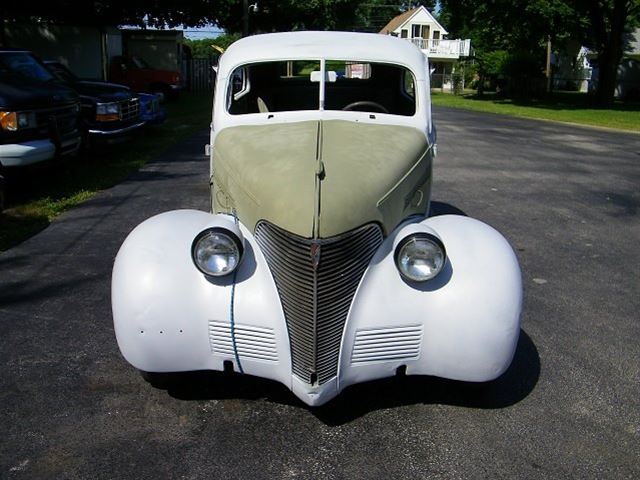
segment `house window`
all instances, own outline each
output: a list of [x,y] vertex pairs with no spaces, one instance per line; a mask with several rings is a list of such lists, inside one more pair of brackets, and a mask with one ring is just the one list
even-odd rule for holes
[[433,34],[433,39],[435,40],[439,40],[440,38],[440,31],[434,31]]
[[407,38],[408,36],[408,30],[406,29],[402,29],[400,34],[401,38]]
[[429,39],[430,37],[430,26],[428,25],[423,25],[422,28],[422,33],[421,37],[425,39]]
[[421,25],[412,25],[412,38],[421,38]]

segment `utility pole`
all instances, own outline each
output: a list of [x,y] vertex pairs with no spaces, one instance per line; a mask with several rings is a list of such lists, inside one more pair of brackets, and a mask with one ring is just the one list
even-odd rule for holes
[[243,32],[242,36],[245,37],[249,35],[249,11],[248,0],[243,0],[243,15],[242,19],[243,23]]
[[548,35],[547,41],[547,45],[546,68],[546,75],[547,81],[546,88],[546,92],[549,93],[551,92],[551,37],[552,36]]

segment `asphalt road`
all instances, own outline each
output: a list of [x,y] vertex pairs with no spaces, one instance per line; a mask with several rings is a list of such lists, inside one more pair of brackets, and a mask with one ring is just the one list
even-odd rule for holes
[[207,209],[207,161],[203,155],[204,133],[171,150],[128,180],[55,220],[45,231],[0,256],[0,478],[136,478],[217,478],[232,479],[277,478],[369,479],[414,478],[640,478],[640,273],[640,136],[438,108],[434,111],[439,130],[439,155],[434,166],[434,206],[437,212],[462,212],[493,225],[510,240],[520,258],[525,288],[525,305],[521,336],[514,362],[504,377],[482,388],[431,378],[392,379],[352,387],[325,407],[314,410],[304,406],[283,386],[259,379],[219,374],[193,374],[167,391],[150,386],[120,357],[113,332],[110,308],[110,277],[112,262],[121,242],[134,226],[155,213],[178,208]]

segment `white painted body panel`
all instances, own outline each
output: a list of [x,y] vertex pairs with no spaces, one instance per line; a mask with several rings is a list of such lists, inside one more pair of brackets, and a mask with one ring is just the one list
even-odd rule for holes
[[[432,123],[428,58],[415,46],[402,39],[384,35],[346,32],[315,32],[303,31],[255,35],[238,40],[222,55],[217,69],[216,88],[213,105],[210,145],[214,145],[217,134],[225,128],[247,125],[264,125],[280,123],[292,123],[313,120],[340,120],[364,123],[409,126],[425,132],[431,145],[435,144],[436,133]],[[415,77],[416,111],[413,116],[406,116],[377,113],[373,116],[369,112],[312,110],[257,113],[241,115],[230,115],[227,110],[228,91],[230,76],[237,67],[253,63],[270,61],[301,60],[344,60],[378,62],[401,65],[409,69]],[[215,160],[211,155],[212,168]]]
[[[250,231],[239,224],[244,239],[245,253],[236,278],[233,316],[239,365],[234,354],[231,337],[231,308],[232,278],[208,279],[195,268],[191,258],[191,245],[197,234],[206,228],[216,226],[235,228],[230,217],[191,210],[178,210],[155,216],[139,225],[127,238],[116,258],[112,280],[112,299],[115,330],[121,353],[136,368],[150,372],[172,372],[208,369],[221,371],[226,360],[245,373],[279,381],[291,389],[301,400],[310,405],[322,405],[351,384],[393,375],[398,367],[405,365],[408,374],[422,374],[475,382],[492,380],[505,371],[513,356],[519,333],[522,290],[519,266],[513,250],[498,232],[479,221],[460,216],[444,216],[425,219],[400,227],[385,240],[372,260],[355,295],[345,327],[337,377],[318,387],[311,387],[292,375],[288,333],[278,294],[267,264]],[[400,278],[393,259],[394,245],[407,234],[415,231],[429,231],[441,237],[448,254],[447,265],[437,278],[422,285],[409,285]]]
[[355,59],[363,61],[378,62],[385,61],[405,66],[414,72],[418,81],[423,80],[427,77],[427,70],[422,70],[424,59],[421,51],[411,44],[401,39],[385,35],[349,32],[309,31],[274,33],[250,36],[241,39],[231,45],[222,56],[218,69],[218,78],[226,78],[237,66],[254,63],[278,60],[305,60],[313,59],[350,60]]

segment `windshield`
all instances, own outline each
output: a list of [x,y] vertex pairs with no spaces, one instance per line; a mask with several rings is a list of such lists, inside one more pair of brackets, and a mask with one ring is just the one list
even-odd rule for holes
[[149,69],[151,68],[147,62],[143,59],[139,57],[135,56],[131,58],[132,63],[136,68],[141,69]]
[[328,60],[324,61],[312,60],[266,62],[246,65],[234,70],[228,83],[227,106],[229,113],[236,115],[256,113],[295,111],[306,110],[357,111],[408,116],[413,116],[416,111],[414,75],[405,67],[391,64],[360,61]]
[[65,82],[70,83],[74,83],[78,81],[78,77],[75,76],[67,67],[62,64],[58,63],[47,63],[46,65],[49,70],[59,79]]
[[50,81],[54,79],[53,74],[46,69],[44,65],[37,60],[34,56],[27,52],[2,52],[0,55],[0,71],[7,73],[16,73],[33,80],[44,82]]

